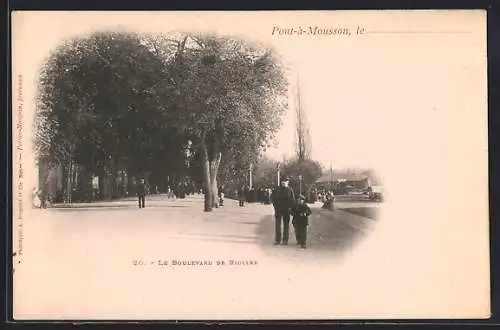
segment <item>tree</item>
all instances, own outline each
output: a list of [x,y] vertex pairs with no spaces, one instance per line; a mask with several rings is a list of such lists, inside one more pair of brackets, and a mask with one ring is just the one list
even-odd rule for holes
[[114,184],[116,175],[124,169],[133,176],[149,173],[154,180],[161,181],[167,173],[189,174],[196,178],[200,167],[193,166],[186,170],[185,144],[192,140],[191,161],[202,158],[204,184],[206,189],[205,210],[210,211],[215,204],[218,173],[222,163],[223,172],[243,172],[256,161],[281,124],[281,118],[286,108],[285,98],[287,86],[283,67],[272,49],[238,39],[188,34],[141,34],[98,32],[89,36],[73,39],[60,46],[50,57],[41,72],[35,139],[39,156],[52,164],[63,165],[68,178],[68,187],[72,186],[71,180],[74,164],[82,165],[90,173],[107,178]]
[[309,131],[307,123],[306,114],[300,90],[299,84],[297,82],[296,99],[295,109],[296,115],[296,155],[298,160],[302,161],[306,160],[310,158],[311,151],[311,147]]
[[270,187],[276,185],[277,181],[277,161],[266,157],[262,157],[257,164],[255,171],[254,181],[257,186],[266,187]]
[[210,211],[215,204],[215,197],[217,193],[217,175],[222,161],[233,164],[232,171],[246,172],[250,163],[255,163],[260,154],[281,124],[281,117],[286,107],[285,99],[287,84],[283,69],[273,50],[236,39],[211,36],[185,35],[179,38],[177,50],[171,70],[174,84],[178,92],[176,100],[177,105],[184,107],[180,121],[189,128],[198,144],[203,160],[205,192],[205,211]]
[[317,179],[321,177],[322,173],[321,163],[309,159],[303,160],[294,159],[283,164],[282,169],[283,175],[290,177],[293,185],[297,187],[299,183],[299,174],[302,178],[302,183],[306,189],[316,182]]
[[163,111],[160,100],[156,95],[167,75],[163,60],[151,52],[137,34],[99,32],[89,36],[72,39],[64,43],[53,52],[43,67],[40,74],[35,143],[39,157],[45,159],[52,165],[63,165],[70,190],[73,165],[76,163],[102,178],[111,175],[112,181],[119,168],[126,168],[131,172],[143,172],[152,169],[153,165],[158,162],[157,156],[167,153],[175,155],[171,148],[177,144],[171,142],[176,139],[175,132],[169,131],[160,119]]

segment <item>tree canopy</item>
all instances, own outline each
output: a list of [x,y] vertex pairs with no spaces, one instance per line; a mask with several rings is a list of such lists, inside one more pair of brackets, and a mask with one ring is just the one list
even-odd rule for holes
[[322,173],[321,163],[310,159],[301,160],[297,159],[293,159],[285,163],[282,167],[282,171],[283,175],[288,176],[296,185],[299,181],[299,176],[301,176],[302,182],[305,185],[310,185],[316,182],[317,179],[321,177]]
[[[205,155],[211,172],[207,174],[211,184],[216,184],[216,178],[231,172],[245,171],[251,163],[255,163],[281,125],[281,119],[286,109],[287,82],[284,68],[274,50],[259,44],[234,38],[179,33],[163,34],[150,34],[107,32],[99,32],[72,39],[62,44],[49,56],[40,73],[35,143],[39,157],[54,165],[66,166],[72,162],[82,165],[89,173],[100,176],[114,175],[118,169],[124,169],[133,174],[155,173],[159,180],[173,171],[199,178],[203,167],[199,165]],[[193,165],[187,168],[185,148],[190,148],[189,157]]]

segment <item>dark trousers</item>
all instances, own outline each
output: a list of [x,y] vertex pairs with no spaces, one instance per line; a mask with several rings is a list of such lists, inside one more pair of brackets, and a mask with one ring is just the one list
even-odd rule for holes
[[239,206],[243,207],[245,202],[245,200],[243,199],[239,199]]
[[[275,213],[275,242],[277,243],[281,242],[286,243],[288,243],[289,235],[289,228],[290,216],[289,211],[280,210],[276,210]],[[282,231],[282,223],[283,225],[283,234]]]
[[301,245],[305,247],[307,240],[307,222],[303,220],[294,220],[294,227],[296,238],[296,242]]
[[139,195],[138,196],[139,208],[144,208],[145,206],[145,195],[141,194]]

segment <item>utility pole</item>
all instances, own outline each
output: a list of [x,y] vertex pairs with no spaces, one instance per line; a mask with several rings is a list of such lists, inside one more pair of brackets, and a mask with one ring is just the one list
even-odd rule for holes
[[280,162],[278,162],[277,165],[277,186],[281,185],[280,184]]
[[330,162],[330,190],[333,191],[333,169],[331,159]]
[[302,195],[302,175],[300,175],[298,176],[299,182],[299,194]]

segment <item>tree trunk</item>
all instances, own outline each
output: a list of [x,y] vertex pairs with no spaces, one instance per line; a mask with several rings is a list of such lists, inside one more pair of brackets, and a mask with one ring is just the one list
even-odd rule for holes
[[203,211],[208,212],[212,211],[212,198],[213,198],[212,194],[213,192],[210,186],[211,179],[210,178],[210,164],[207,156],[204,161],[204,191],[205,189],[204,202],[205,207]]
[[221,154],[222,153],[218,152],[211,163],[210,169],[211,171],[210,175],[211,183],[210,181],[210,186],[212,190],[212,206],[214,207],[218,207],[218,193],[217,174],[221,160]]
[[111,197],[112,199],[116,199],[118,197],[118,193],[117,172],[114,163],[112,163],[111,166],[111,173],[110,177],[111,185]]
[[211,186],[213,199],[213,206],[217,208],[219,207],[219,200],[218,195],[219,197],[218,191],[218,187],[217,180],[216,176],[214,177],[212,177],[212,182]]
[[99,173],[98,180],[99,189],[98,198],[99,200],[103,200],[105,197],[105,174],[101,173],[100,175]]
[[135,171],[132,169],[128,168],[126,171],[127,175],[127,184],[126,188],[129,195],[134,195],[135,193],[135,182],[137,179],[136,171]]
[[87,202],[91,202],[93,199],[93,176],[86,168],[85,171],[85,177],[84,175],[85,180],[84,189],[85,201]]
[[126,174],[125,169],[122,168],[120,171],[120,197],[125,197],[126,195]]
[[204,178],[204,212],[208,212],[212,211],[212,190],[210,185],[211,181],[210,176],[210,164],[208,156],[208,152],[205,141],[206,133],[207,131],[203,132],[201,142],[202,142],[203,156]]
[[39,191],[41,191],[44,196],[48,196],[49,192],[48,182],[49,174],[51,169],[48,163],[45,159],[41,159],[39,162],[39,178],[38,176],[39,184]]
[[72,161],[73,160],[69,159],[66,164],[66,173],[65,177],[66,181],[65,198],[65,203],[71,203],[72,201],[72,184],[73,166]]

